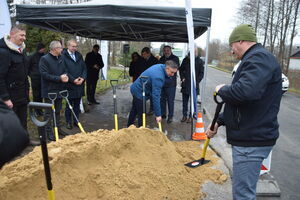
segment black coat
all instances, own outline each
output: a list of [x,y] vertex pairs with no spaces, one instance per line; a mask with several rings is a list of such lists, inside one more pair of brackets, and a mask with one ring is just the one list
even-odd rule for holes
[[[50,53],[48,53],[40,59],[39,68],[41,75],[42,79],[41,87],[42,93],[42,97],[44,98],[48,98],[48,93],[57,93],[60,91],[67,89],[66,85],[67,84],[62,82],[60,76],[63,74],[67,74],[67,69],[63,58],[64,56],[65,55],[57,56],[59,57],[54,56]],[[61,98],[59,95],[56,97]]]
[[[187,57],[185,57],[179,69],[180,76],[181,82],[181,92],[185,94],[190,94],[191,77],[190,66],[190,59],[187,55]],[[195,68],[196,86],[196,91],[199,96],[199,85],[203,77],[204,73],[204,61],[198,56],[196,57],[195,58]]]
[[29,64],[28,73],[31,79],[41,79],[41,77],[39,69],[39,62],[41,58],[41,57],[45,55],[44,53],[35,52],[35,53],[30,56],[29,59]]
[[22,126],[17,115],[0,100],[0,125],[1,123],[0,130],[0,168],[7,162],[9,161],[22,152],[23,149],[28,146],[29,138],[27,133],[25,130]]
[[[92,51],[86,54],[85,61],[87,69],[87,79],[92,80],[98,80],[99,78],[99,72],[104,66],[104,65],[101,54],[97,53],[95,53]],[[99,67],[99,69],[94,68],[94,66],[96,63]]]
[[224,112],[218,116],[218,125],[226,125],[226,130],[227,142],[232,145],[239,146],[255,147],[260,146],[274,146],[279,135],[279,126],[277,116],[279,111],[282,94],[282,88],[281,67],[274,56],[260,44],[256,44],[249,48],[244,54],[241,60],[241,62],[235,74],[231,84],[224,86],[217,92],[225,103]]
[[[166,78],[165,82],[164,87],[176,87],[177,83],[177,71],[174,75],[174,76]],[[159,61],[159,63],[164,64],[166,63],[166,61],[170,60],[174,61],[179,67],[179,58],[173,54],[171,54],[168,58],[164,56],[161,57]]]
[[76,51],[75,54],[76,62],[72,59],[67,50],[68,49],[65,49],[62,54],[64,55],[64,61],[67,68],[69,80],[67,86],[69,93],[69,98],[82,98],[80,97],[84,96],[84,82],[80,85],[78,85],[74,84],[74,80],[80,77],[86,80],[87,74],[86,66],[82,56],[79,52]]
[[28,60],[24,53],[21,53],[16,50],[11,49],[13,48],[8,47],[3,38],[0,41],[0,98],[4,100],[11,100],[14,105],[23,105],[28,103],[29,99],[28,93],[29,89],[29,84],[27,76],[28,72]]
[[158,64],[158,60],[152,55],[151,55],[148,60],[146,60],[142,57],[141,57],[134,63],[131,62],[130,64],[130,68],[129,72],[131,76],[136,77],[135,79],[136,79],[146,70],[150,67],[156,64]]

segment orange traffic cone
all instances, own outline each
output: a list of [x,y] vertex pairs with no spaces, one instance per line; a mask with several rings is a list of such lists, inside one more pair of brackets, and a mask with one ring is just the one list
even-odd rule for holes
[[205,135],[204,125],[202,117],[202,113],[198,113],[198,116],[196,124],[195,131],[192,137],[193,140],[206,140],[207,138],[206,133]]

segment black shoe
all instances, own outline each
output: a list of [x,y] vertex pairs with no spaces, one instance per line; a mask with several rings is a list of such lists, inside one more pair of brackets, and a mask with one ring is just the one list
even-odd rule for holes
[[94,104],[101,104],[95,100],[96,101],[91,102]]
[[70,135],[61,129],[59,129],[58,132],[58,134],[62,136],[65,136]]
[[167,123],[172,123],[173,122],[173,118],[172,117],[168,117]]
[[183,116],[181,120],[181,122],[186,122],[187,121],[187,117],[185,116]]
[[32,146],[39,146],[41,143],[38,141],[30,140],[29,145]]
[[88,105],[92,105],[92,102],[90,101],[87,102]]
[[67,123],[66,128],[70,130],[73,128],[72,124],[71,123]]
[[53,135],[48,135],[48,141],[56,141]]
[[166,115],[162,115],[162,119],[166,119]]
[[186,121],[186,123],[191,123],[192,122],[192,118],[190,116]]

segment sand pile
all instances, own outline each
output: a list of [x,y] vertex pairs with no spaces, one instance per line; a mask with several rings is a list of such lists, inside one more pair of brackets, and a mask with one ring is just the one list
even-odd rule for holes
[[[192,169],[185,167],[183,164],[195,159],[199,159],[200,153],[199,143],[190,141],[174,143],[168,140],[166,136],[157,131],[140,128],[130,128],[117,131],[100,130],[89,134],[79,134],[67,137],[57,142],[53,142],[48,145],[53,186],[57,200],[72,200],[121,199],[139,200],[144,199],[198,199],[203,195],[199,189],[201,184],[206,180],[210,180],[216,183],[222,183],[227,179],[227,175],[218,170],[210,168],[217,165],[219,159],[209,150],[206,158],[211,160],[211,162],[198,168]],[[36,147],[32,152],[27,155],[4,166],[0,172],[0,199],[11,200],[23,199],[26,200],[36,200],[47,199],[47,192],[44,174],[40,147]]]

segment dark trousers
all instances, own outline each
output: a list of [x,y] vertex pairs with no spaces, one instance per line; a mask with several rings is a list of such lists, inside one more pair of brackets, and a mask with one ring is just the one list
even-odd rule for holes
[[[46,109],[44,113],[44,118],[45,120],[49,118],[50,118],[49,122],[45,127],[45,131],[48,136],[53,137],[54,137],[53,132],[54,123],[53,120],[53,113],[52,109],[50,110]],[[62,108],[62,99],[60,98],[54,101],[55,110],[56,122],[57,127],[60,127],[60,112]],[[45,98],[44,101],[45,103],[49,103],[52,104],[51,100],[47,98]]]
[[[70,104],[73,108],[75,114],[77,118],[78,119],[79,119],[80,107],[80,102],[81,98],[76,98],[72,99],[69,99],[69,102]],[[66,104],[65,113],[66,122],[68,123],[72,123],[72,117],[74,117],[72,113],[71,109],[70,109],[68,104]],[[76,123],[78,122],[74,118],[73,122]]]
[[128,127],[133,124],[134,124],[136,117],[137,115],[138,117],[138,127],[142,126],[142,121],[143,105],[143,101],[135,97],[133,97],[132,106],[128,120],[127,127]]
[[[188,103],[190,95],[185,93],[182,93],[182,112],[183,116],[187,117],[188,113],[187,115],[189,109],[188,108]],[[191,117],[191,113],[189,111],[189,117]]]
[[27,104],[22,104],[24,105],[16,105],[18,106],[14,105],[13,107],[13,111],[15,112],[19,119],[21,123],[21,124],[26,131],[27,131]]
[[162,116],[166,116],[166,104],[168,104],[168,117],[171,118],[173,117],[174,111],[174,103],[176,91],[176,87],[163,87],[161,93],[161,102],[160,100],[161,106],[161,110]]
[[95,93],[98,79],[91,78],[87,78],[86,86],[87,100],[91,102],[95,101]]
[[[43,102],[43,100],[41,96],[41,79],[39,78],[40,79],[35,78],[31,78],[31,83],[32,91],[33,101],[36,102]],[[36,110],[38,114],[42,114],[42,110],[38,109]]]

